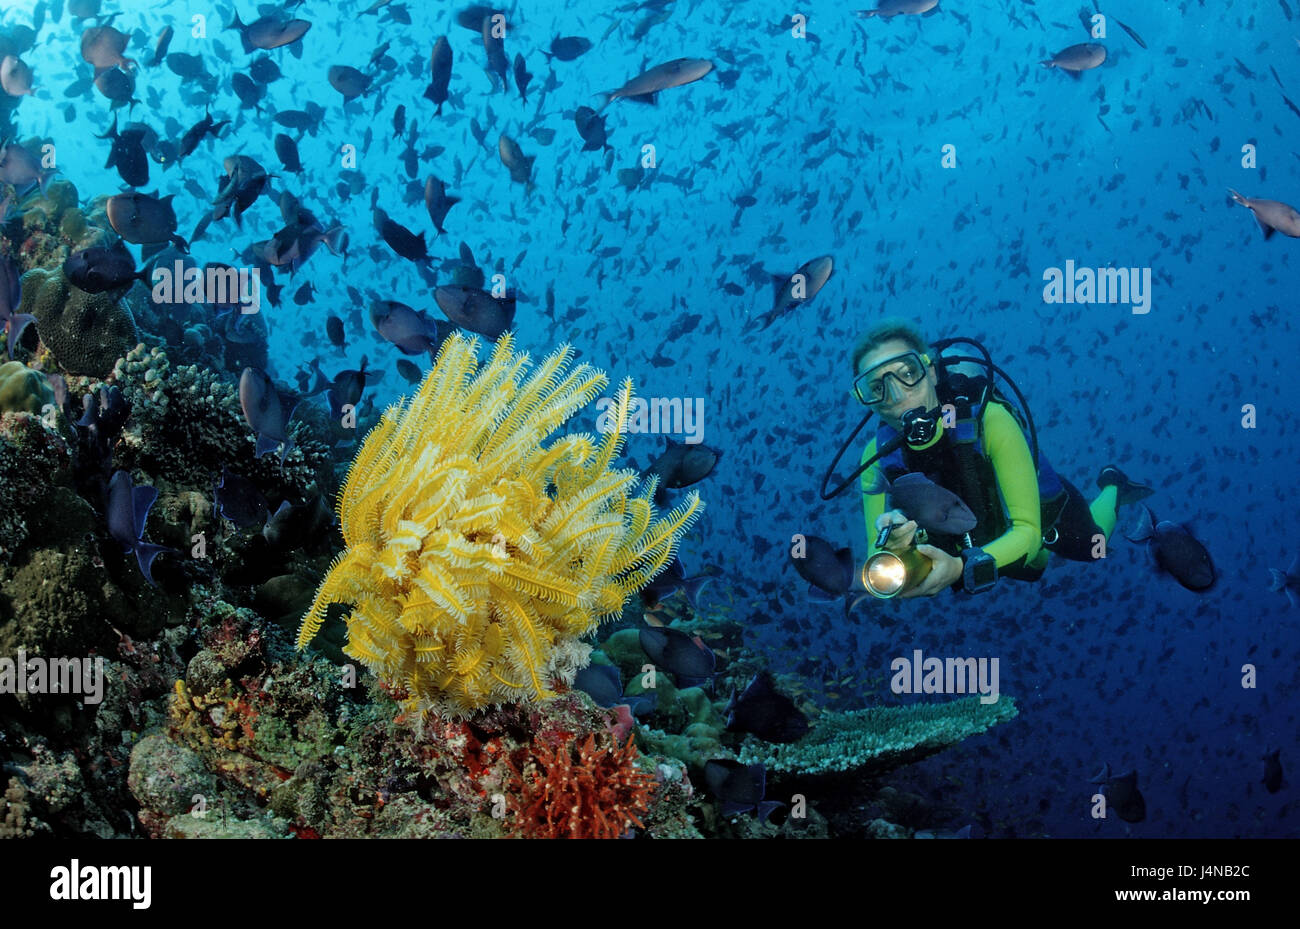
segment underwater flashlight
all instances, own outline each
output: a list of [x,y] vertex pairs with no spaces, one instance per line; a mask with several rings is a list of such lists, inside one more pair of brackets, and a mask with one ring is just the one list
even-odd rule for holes
[[861,574],[863,584],[872,595],[880,599],[893,598],[917,586],[931,571],[934,563],[915,549],[915,538],[912,546],[900,553],[882,549],[894,527],[890,525],[883,529],[875,546],[881,549],[867,559]]

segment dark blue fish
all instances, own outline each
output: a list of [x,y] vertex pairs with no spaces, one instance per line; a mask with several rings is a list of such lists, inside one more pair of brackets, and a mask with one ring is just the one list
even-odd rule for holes
[[13,358],[14,347],[18,344],[27,325],[36,321],[33,315],[15,312],[21,303],[21,273],[10,258],[3,256],[0,260],[0,320],[7,337],[7,348],[9,359]]
[[405,304],[396,301],[376,300],[371,304],[370,317],[381,337],[393,344],[403,353],[410,355],[428,353],[431,357],[435,356],[444,339],[457,327],[453,324],[431,318],[426,311],[417,311]]
[[268,510],[268,502],[251,481],[230,471],[223,467],[222,474],[214,488],[214,508],[224,518],[232,522],[240,529],[248,529],[261,525],[266,518]]
[[961,535],[976,527],[977,520],[972,511],[957,495],[935,483],[921,473],[906,473],[890,483],[879,470],[865,493],[871,494],[887,492],[889,508],[898,509],[928,532],[952,535]]
[[1283,592],[1292,608],[1297,607],[1297,594],[1300,590],[1300,556],[1296,556],[1286,571],[1269,568],[1271,579],[1269,590],[1273,592]]
[[293,550],[310,544],[321,537],[332,526],[333,516],[320,496],[301,504],[292,504],[284,500],[266,522],[262,531],[263,536],[270,545],[281,550]]
[[801,556],[797,556],[791,551],[790,560],[800,576],[810,584],[812,590],[833,599],[845,596],[852,587],[855,567],[851,549],[847,547],[837,549],[825,539],[812,535],[805,535]]
[[288,398],[282,398],[270,378],[263,372],[248,366],[242,372],[239,388],[241,406],[247,422],[257,435],[255,454],[258,458],[278,447],[282,448],[280,456],[281,464],[294,446],[294,442],[287,436],[287,426],[296,404],[290,405]]
[[128,552],[134,553],[143,576],[151,586],[157,586],[151,575],[152,562],[159,554],[175,551],[167,547],[142,541],[149,511],[157,496],[157,490],[151,486],[134,487],[129,471],[119,470],[113,474],[109,488],[107,521],[110,534]]
[[1262,757],[1265,763],[1265,770],[1262,782],[1270,794],[1277,793],[1284,784],[1284,775],[1280,760],[1280,748],[1269,752],[1268,750]]
[[641,648],[656,666],[673,674],[679,687],[697,686],[712,679],[716,664],[716,659],[712,651],[698,637],[692,637],[681,631],[672,628],[643,626],[640,630],[639,637]]
[[713,473],[721,459],[722,452],[701,443],[679,443],[666,436],[667,449],[644,471],[643,477],[658,476],[658,482],[654,497],[655,504],[662,507],[668,505],[667,489],[681,489],[695,484]]
[[790,698],[776,690],[769,672],[759,672],[739,697],[733,695],[727,710],[727,731],[748,732],[767,742],[787,743],[796,741],[804,736],[809,728],[807,719]]
[[1215,580],[1215,571],[1210,555],[1203,545],[1183,526],[1167,521],[1156,523],[1150,509],[1144,505],[1140,507],[1136,525],[1125,535],[1133,542],[1147,541],[1150,551],[1159,567],[1174,577],[1181,585],[1190,590],[1199,592],[1210,588]]
[[654,711],[657,701],[657,692],[653,690],[646,694],[633,696],[625,695],[618,670],[614,666],[593,664],[578,671],[574,680],[574,687],[588,694],[599,707],[610,708],[620,705],[628,705],[635,716]]
[[1132,770],[1117,776],[1111,775],[1109,765],[1105,763],[1101,772],[1090,781],[1094,784],[1105,785],[1108,808],[1114,810],[1118,816],[1126,822],[1133,823],[1143,822],[1146,815],[1145,801],[1138,788],[1136,771]]
[[679,559],[675,555],[670,565],[641,590],[640,595],[643,605],[649,608],[657,606],[660,601],[678,590],[682,591],[692,609],[698,609],[697,597],[703,586],[713,579],[713,574],[704,574],[689,578],[685,577],[685,571]]
[[101,385],[98,390],[85,395],[83,401],[83,415],[75,425],[86,432],[87,445],[100,465],[106,469],[111,459],[112,448],[130,416],[130,406],[120,389],[115,385],[105,387]]
[[706,763],[704,771],[705,782],[712,794],[722,802],[720,812],[724,817],[754,811],[761,821],[765,821],[783,803],[764,800],[766,785],[765,770],[762,764],[745,765],[732,759],[715,759]]
[[325,393],[332,417],[337,420],[343,416],[343,407],[350,404],[354,409],[360,400],[365,387],[367,375],[367,358],[363,356],[360,368],[342,371],[333,379],[327,378],[321,370],[318,359],[314,359],[308,364],[315,377],[315,383],[305,395],[314,396],[320,393]]

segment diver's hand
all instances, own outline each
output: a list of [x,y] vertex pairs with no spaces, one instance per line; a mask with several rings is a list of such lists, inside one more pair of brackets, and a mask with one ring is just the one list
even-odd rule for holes
[[916,550],[932,562],[932,569],[922,582],[911,590],[899,595],[900,599],[913,597],[932,596],[947,588],[957,581],[962,575],[964,565],[961,558],[953,556],[936,547],[927,544],[917,545]]
[[895,527],[885,545],[885,550],[896,552],[902,552],[911,546],[918,527],[916,522],[908,519],[900,510],[890,510],[878,517],[875,530],[879,533],[892,524]]

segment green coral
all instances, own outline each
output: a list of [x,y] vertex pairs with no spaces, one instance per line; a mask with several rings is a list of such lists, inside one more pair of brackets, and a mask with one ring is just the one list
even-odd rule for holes
[[825,712],[802,740],[783,746],[748,740],[740,754],[740,760],[747,764],[761,761],[770,773],[811,775],[881,773],[932,755],[1018,715],[1014,700],[1006,696],[986,705],[977,697],[942,703],[924,703],[898,707],[878,707],[844,713]]
[[11,361],[0,365],[0,413],[25,412],[39,415],[45,406],[54,402],[54,393],[45,376],[40,372],[29,368],[21,362]]
[[139,338],[131,311],[110,293],[89,294],[72,286],[60,267],[52,270],[33,268],[23,276],[20,312],[33,314],[42,341],[65,371],[74,374],[106,377],[113,369],[115,362],[137,344]]

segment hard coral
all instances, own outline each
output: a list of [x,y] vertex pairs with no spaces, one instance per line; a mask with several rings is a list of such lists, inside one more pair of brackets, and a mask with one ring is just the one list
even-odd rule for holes
[[638,753],[631,739],[623,746],[597,749],[594,736],[589,735],[580,747],[570,735],[552,748],[537,741],[530,748],[530,757],[520,769],[512,767],[515,777],[510,796],[514,805],[516,830],[523,836],[530,838],[619,838],[633,826],[644,828],[641,818],[648,810],[657,781],[653,774],[642,771],[636,764]]
[[117,359],[123,357],[139,340],[131,312],[110,293],[92,295],[73,287],[59,267],[53,270],[34,268],[22,277],[21,312],[33,314],[42,341],[50,350],[61,368],[70,374],[103,377],[111,372]]
[[588,656],[578,641],[664,568],[682,534],[703,507],[695,493],[665,517],[652,521],[654,481],[637,497],[630,493],[636,472],[609,468],[621,445],[631,399],[631,382],[625,382],[612,420],[616,425],[598,445],[589,434],[565,435],[543,448],[542,441],[604,388],[605,376],[584,364],[565,372],[572,351],[565,345],[524,379],[527,356],[514,355],[509,334],[502,336],[486,366],[478,370],[475,341],[453,335],[444,342],[436,363],[411,401],[390,408],[359,450],[338,502],[346,551],[333,565],[302,624],[298,644],[303,648],[319,630],[330,602],[352,603],[347,654],[363,662],[384,682],[406,688],[408,707],[455,717],[492,704],[537,701],[549,696],[554,678],[568,679]]
[[39,415],[45,406],[54,402],[54,393],[45,376],[17,361],[0,364],[0,413],[13,412],[25,412]]
[[153,477],[155,484],[173,484],[175,490],[195,490],[209,495],[213,479],[225,466],[254,482],[263,494],[277,498],[308,498],[327,482],[331,462],[328,450],[296,422],[291,430],[297,447],[282,465],[270,455],[258,460],[254,455],[255,438],[242,413],[236,384],[199,365],[172,365],[164,349],[138,344],[114,366],[113,378],[133,412],[115,452],[114,467],[140,470]]
[[749,741],[739,755],[743,763],[763,762],[769,773],[808,775],[879,774],[933,755],[1018,714],[1014,699],[1003,695],[995,703],[985,704],[980,697],[895,707],[876,707],[844,713],[832,712],[823,713],[804,737],[796,742],[782,745]]

